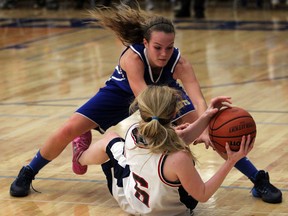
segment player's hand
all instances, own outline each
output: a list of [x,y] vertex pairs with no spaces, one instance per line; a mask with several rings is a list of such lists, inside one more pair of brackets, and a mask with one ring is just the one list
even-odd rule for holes
[[186,136],[187,137],[186,135],[187,131],[185,129],[191,124],[187,123],[185,123],[174,127],[174,129],[177,134],[185,143],[189,143],[190,142],[186,140]]
[[180,134],[181,132],[182,131],[187,128],[190,124],[189,123],[185,123],[174,127],[175,131],[179,132],[177,131],[179,131]]
[[[231,97],[225,96],[219,96],[212,99],[209,106],[205,112],[206,115],[210,118],[211,118],[223,107],[231,107],[230,103],[231,104],[232,104]],[[215,149],[214,144],[211,142],[208,129],[207,127],[203,132],[198,138],[194,140],[193,144],[195,145],[201,143],[205,143],[205,146],[207,150],[210,147],[212,147],[214,151]]]
[[211,140],[209,134],[208,128],[206,128],[200,136],[196,139],[195,140],[193,143],[193,145],[196,145],[200,143],[204,143],[205,144],[205,148],[208,149],[210,147],[212,147],[213,151],[215,149],[214,145]]
[[231,150],[228,143],[226,143],[225,150],[226,148],[227,156],[227,160],[229,160],[234,163],[235,163],[244,157],[246,157],[248,153],[252,150],[252,149],[254,145],[255,139],[254,137],[252,141],[251,139],[251,135],[250,134],[246,136],[243,136],[241,142],[239,151],[236,152]]
[[213,117],[222,107],[231,107],[232,102],[231,97],[225,96],[219,96],[214,98],[213,98],[210,103],[210,104],[207,109],[206,112],[209,117]]

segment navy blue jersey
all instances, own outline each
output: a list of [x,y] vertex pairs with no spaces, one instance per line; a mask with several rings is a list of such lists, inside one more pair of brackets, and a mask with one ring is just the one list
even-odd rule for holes
[[[129,116],[129,107],[135,96],[129,84],[126,73],[118,64],[113,73],[107,81],[105,86],[99,90],[100,91],[81,107],[75,112],[77,112],[99,125],[99,129],[102,133],[110,127],[115,125]],[[180,52],[175,47],[172,55],[167,64],[163,69],[159,76],[154,80],[151,68],[145,53],[145,48],[144,44],[134,44],[124,50],[122,55],[130,48],[140,57],[144,65],[144,79],[147,85],[166,85],[180,90],[183,94],[185,105],[180,112],[176,119],[180,118],[184,114],[194,110],[193,104],[186,93],[173,77],[174,69],[180,58]]]
[[[173,75],[174,69],[180,58],[180,54],[179,50],[175,47],[171,57],[166,65],[162,70],[160,74],[156,80],[154,80],[151,68],[145,53],[145,48],[144,44],[134,44],[129,47],[128,47],[123,51],[122,56],[129,48],[131,49],[140,57],[143,62],[144,66],[144,79],[147,85],[167,85],[171,87],[175,87],[179,88],[179,86],[175,79],[174,80]],[[106,84],[112,84],[112,83],[118,86],[123,90],[132,94],[134,94],[133,93],[128,82],[127,76],[125,71],[118,65],[115,69],[114,72]]]

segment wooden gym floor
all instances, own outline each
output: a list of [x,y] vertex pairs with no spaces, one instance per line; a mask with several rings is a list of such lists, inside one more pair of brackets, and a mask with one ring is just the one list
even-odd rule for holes
[[[70,8],[65,4],[59,11],[35,10],[26,7],[12,10],[0,10],[0,122],[0,215],[72,215],[76,216],[101,215],[125,215],[117,205],[108,192],[105,179],[99,166],[90,166],[87,175],[77,176],[71,171],[71,146],[67,147],[59,157],[40,171],[32,185],[42,193],[32,192],[28,197],[22,198],[9,197],[9,187],[21,168],[29,162],[52,131],[56,130],[75,110],[95,93],[102,86],[113,70],[123,46],[110,32],[80,21],[89,18],[85,10],[77,11]],[[222,186],[207,203],[200,203],[195,210],[195,215],[236,216],[281,216],[288,215],[288,95],[288,17],[287,8],[272,10],[266,5],[261,9],[256,9],[253,4],[246,8],[233,9],[231,1],[211,1],[207,3],[206,16],[205,20],[185,19],[174,19],[173,9],[169,3],[159,2],[153,12],[173,18],[177,29],[176,46],[180,48],[183,55],[191,61],[201,84],[204,95],[208,102],[213,97],[220,95],[231,95],[235,105],[247,109],[255,119],[258,131],[255,146],[249,157],[258,169],[269,171],[271,182],[283,191],[283,203],[274,205],[265,203],[251,196],[251,182],[236,169],[232,170]],[[204,144],[191,147],[199,160],[197,167],[204,180],[208,179],[223,162],[211,149],[205,151]],[[129,124],[135,121],[133,116],[113,128],[123,135]],[[94,141],[101,136],[97,132],[93,132]]]

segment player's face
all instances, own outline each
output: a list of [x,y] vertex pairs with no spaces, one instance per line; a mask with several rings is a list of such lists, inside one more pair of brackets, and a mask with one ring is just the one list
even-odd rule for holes
[[144,38],[144,44],[146,48],[147,52],[148,59],[151,67],[163,67],[166,65],[172,54],[174,49],[174,44],[175,34],[173,33],[167,33],[155,31],[151,33],[151,37],[149,43]]

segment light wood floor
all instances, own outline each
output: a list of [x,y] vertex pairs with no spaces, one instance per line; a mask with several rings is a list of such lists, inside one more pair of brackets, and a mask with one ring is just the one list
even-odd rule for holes
[[[113,70],[123,46],[110,32],[87,25],[80,27],[74,27],[77,23],[77,18],[87,18],[85,11],[75,11],[70,8],[62,8],[58,11],[34,10],[22,8],[8,11],[0,10],[0,155],[0,215],[72,215],[76,216],[97,215],[125,215],[107,191],[105,178],[99,166],[91,166],[85,176],[76,176],[71,169],[71,146],[68,146],[60,156],[40,171],[32,185],[42,193],[32,192],[30,196],[23,198],[14,198],[9,196],[9,187],[22,166],[28,164],[49,135],[65,121],[70,115],[102,86]],[[207,203],[200,203],[195,210],[195,216],[206,215],[224,216],[229,215],[262,216],[266,215],[281,216],[288,215],[288,69],[288,9],[272,10],[267,6],[262,9],[255,9],[253,4],[246,9],[240,8],[236,11],[232,9],[232,3],[219,4],[220,1],[209,1],[205,20],[197,21],[192,18],[187,20],[174,20],[178,30],[176,44],[193,65],[207,100],[219,95],[232,95],[234,104],[248,110],[256,120],[258,132],[255,147],[249,157],[258,169],[269,171],[271,182],[283,191],[283,203],[274,205],[265,203],[251,196],[252,183],[236,169],[232,170],[222,186]],[[205,150],[204,145],[192,146],[199,161],[197,167],[204,180],[208,179],[223,162],[212,150]],[[167,2],[155,7],[154,12],[173,18],[173,12]],[[119,124],[115,129],[122,135],[134,118],[132,117]],[[100,135],[93,131],[93,139],[96,140]]]

